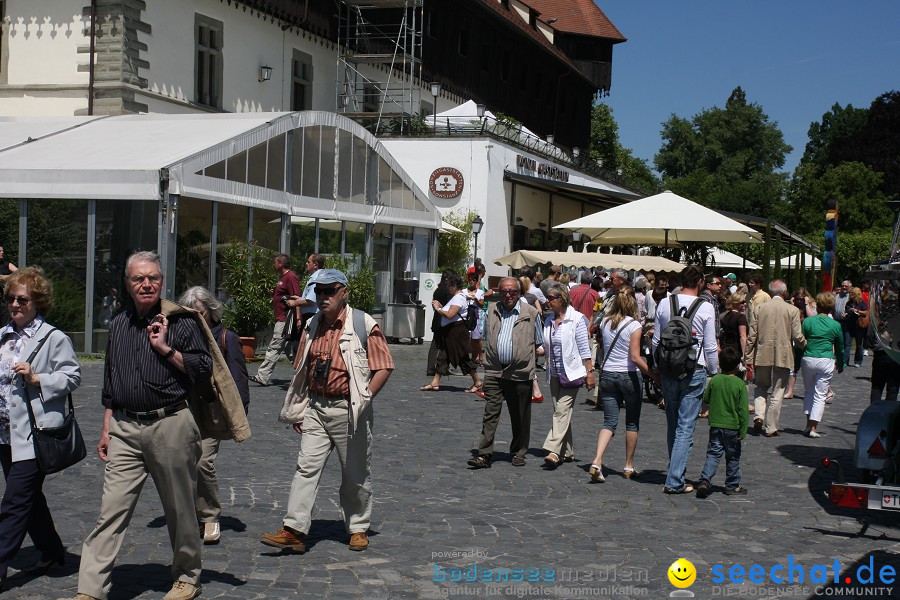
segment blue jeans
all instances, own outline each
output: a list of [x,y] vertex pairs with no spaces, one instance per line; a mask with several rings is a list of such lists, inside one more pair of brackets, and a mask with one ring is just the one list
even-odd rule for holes
[[666,404],[667,430],[667,443],[669,455],[669,467],[665,486],[679,491],[685,486],[685,474],[693,443],[693,435],[707,381],[706,371],[702,367],[680,381],[662,376],[662,389]]
[[726,464],[726,477],[725,484],[726,488],[733,489],[739,486],[741,479],[740,459],[741,453],[741,445],[740,432],[736,430],[710,427],[706,461],[700,476],[701,481],[711,482],[715,474],[724,453]]
[[626,417],[626,431],[638,432],[643,393],[641,372],[619,372],[603,371],[601,375],[600,394],[604,415],[604,423],[603,428],[615,433],[620,415],[619,400],[624,401]]

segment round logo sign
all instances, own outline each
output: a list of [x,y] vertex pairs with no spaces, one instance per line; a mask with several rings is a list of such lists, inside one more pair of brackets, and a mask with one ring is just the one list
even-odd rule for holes
[[451,167],[443,167],[435,170],[430,176],[429,185],[430,192],[436,197],[444,199],[452,199],[460,196],[464,187],[464,180],[463,176],[459,170]]

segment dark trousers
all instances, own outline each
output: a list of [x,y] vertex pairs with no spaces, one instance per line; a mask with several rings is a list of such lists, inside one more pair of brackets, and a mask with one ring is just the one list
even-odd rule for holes
[[433,337],[428,354],[426,376],[434,376],[436,373],[442,376],[448,375],[449,369],[449,365],[443,335],[439,332],[433,332]]
[[0,448],[0,460],[6,482],[6,487],[0,505],[0,575],[5,574],[10,563],[17,553],[23,543],[26,533],[30,536],[36,549],[41,552],[42,560],[62,559],[65,555],[65,549],[59,536],[56,531],[42,488],[45,476],[40,472],[35,459],[12,462],[10,445],[2,444]]
[[887,356],[883,350],[877,350],[873,352],[871,387],[870,402],[881,401],[883,392],[886,390],[885,400],[894,401],[898,400],[898,391],[900,391],[900,370],[895,362]]
[[725,487],[731,489],[737,488],[741,481],[741,471],[740,467],[741,445],[740,432],[735,430],[711,427],[710,430],[706,461],[699,479],[710,482],[714,476],[724,453],[726,464],[726,474]]
[[512,438],[509,452],[524,458],[529,446],[531,417],[531,397],[532,385],[531,381],[515,381],[487,375],[483,382],[483,389],[486,399],[481,436],[476,446],[479,455],[489,455],[493,453],[494,438],[501,414],[504,400],[506,401],[511,420]]

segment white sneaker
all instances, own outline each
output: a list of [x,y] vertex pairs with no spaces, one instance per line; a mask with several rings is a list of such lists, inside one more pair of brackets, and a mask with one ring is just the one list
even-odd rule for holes
[[204,531],[203,538],[204,544],[215,544],[219,542],[221,534],[220,533],[220,525],[218,521],[204,523]]
[[820,434],[814,431],[808,430],[803,434],[807,437],[812,438],[820,438],[821,436]]

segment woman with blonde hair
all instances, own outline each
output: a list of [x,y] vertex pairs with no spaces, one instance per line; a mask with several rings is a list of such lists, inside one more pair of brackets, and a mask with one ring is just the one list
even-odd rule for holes
[[593,482],[605,482],[602,463],[604,454],[616,430],[620,412],[620,402],[624,402],[626,415],[626,452],[623,476],[629,479],[639,475],[632,464],[638,438],[639,424],[643,392],[642,375],[655,378],[641,354],[641,338],[643,329],[640,323],[637,303],[632,287],[624,285],[611,297],[609,311],[600,323],[600,337],[603,347],[603,359],[601,364],[600,397],[604,412],[604,424],[598,435],[597,452],[589,470]]
[[542,446],[548,453],[544,463],[551,468],[556,468],[562,461],[571,462],[575,460],[571,420],[578,389],[585,385],[590,391],[594,386],[594,375],[588,335],[588,324],[585,316],[570,305],[569,291],[567,286],[555,283],[549,287],[546,297],[552,313],[544,321],[544,350],[547,357],[547,378],[550,386],[554,407],[552,426]]

